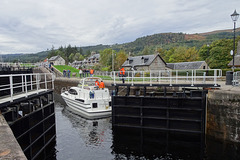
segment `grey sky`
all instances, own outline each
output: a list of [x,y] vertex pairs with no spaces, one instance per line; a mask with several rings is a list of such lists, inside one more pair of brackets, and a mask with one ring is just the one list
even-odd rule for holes
[[[100,44],[107,44],[124,43],[133,41],[137,38],[158,33],[172,32],[195,33],[209,32],[215,30],[229,29],[233,28],[233,23],[230,16],[235,9],[240,13],[240,4],[239,0],[152,0],[120,0],[118,1],[112,0],[25,0],[0,0],[0,54],[11,53],[34,53],[52,48],[52,44],[56,48],[70,44],[73,46],[84,46]],[[237,27],[240,27],[240,20],[238,20]]]

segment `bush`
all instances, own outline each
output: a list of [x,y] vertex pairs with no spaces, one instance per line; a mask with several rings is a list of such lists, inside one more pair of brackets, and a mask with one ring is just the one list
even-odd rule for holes
[[135,74],[135,77],[140,77],[140,73],[139,72]]
[[150,77],[150,72],[145,72],[144,77]]

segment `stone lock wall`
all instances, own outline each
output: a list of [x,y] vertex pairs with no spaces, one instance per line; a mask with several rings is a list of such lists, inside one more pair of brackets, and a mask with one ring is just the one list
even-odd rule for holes
[[238,92],[228,91],[217,90],[213,91],[209,91],[208,95],[207,108],[207,134],[218,139],[230,141],[235,142],[240,142],[240,91]]

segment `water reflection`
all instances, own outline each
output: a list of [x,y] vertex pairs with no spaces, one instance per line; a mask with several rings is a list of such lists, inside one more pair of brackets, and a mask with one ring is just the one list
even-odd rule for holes
[[198,135],[192,134],[187,134],[189,135],[178,133],[165,132],[153,130],[148,129],[146,130],[134,128],[127,128],[113,127],[113,143],[112,148],[115,155],[116,159],[120,158],[133,159],[137,159],[141,158],[146,159],[194,159],[203,159],[205,145],[204,147],[204,139]]
[[110,160],[114,159],[118,160],[131,159],[139,159],[143,160],[148,159],[172,159],[195,160],[205,159],[210,160],[214,159],[221,160],[231,159],[235,160],[240,159],[240,146],[216,141],[211,138],[207,138],[205,144],[205,139],[201,135],[183,134],[175,132],[162,132],[154,130],[147,130],[135,128],[126,128],[112,127],[111,118],[107,118],[95,120],[88,120],[72,113],[65,109],[65,103],[56,103],[55,107],[57,139],[56,138],[57,143],[56,148],[57,152],[56,154],[57,160],[77,160],[82,159],[90,160],[94,159],[103,160]]
[[72,160],[87,159],[85,160],[92,159],[114,159],[114,157],[111,153],[112,136],[112,132],[110,118],[101,119],[97,120],[88,120],[83,118],[78,115],[76,115],[68,110],[65,109],[65,106],[59,103],[56,103],[55,113],[56,117],[57,137],[57,143],[56,147],[55,147],[57,151],[56,155],[58,160]]
[[111,125],[110,118],[99,119],[95,120],[89,120],[82,117],[81,116],[74,113],[67,107],[65,107],[62,111],[63,116],[66,116],[72,124],[72,127],[77,129],[79,132],[78,134],[81,136],[84,141],[85,144],[88,145],[97,146],[102,145],[100,144],[104,142],[105,133],[107,129],[111,129]]

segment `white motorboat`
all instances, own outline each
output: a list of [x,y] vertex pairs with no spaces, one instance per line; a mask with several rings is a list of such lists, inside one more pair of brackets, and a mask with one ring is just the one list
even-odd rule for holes
[[100,83],[101,82],[101,78],[95,77],[89,77],[81,80],[77,87],[71,87],[70,89],[66,90],[67,89],[63,87],[61,95],[64,100],[69,108],[74,112],[88,119],[94,119],[106,117],[110,117],[112,109],[111,104],[111,96],[110,96],[108,88],[99,89],[96,85],[95,87],[95,82],[97,79]]

